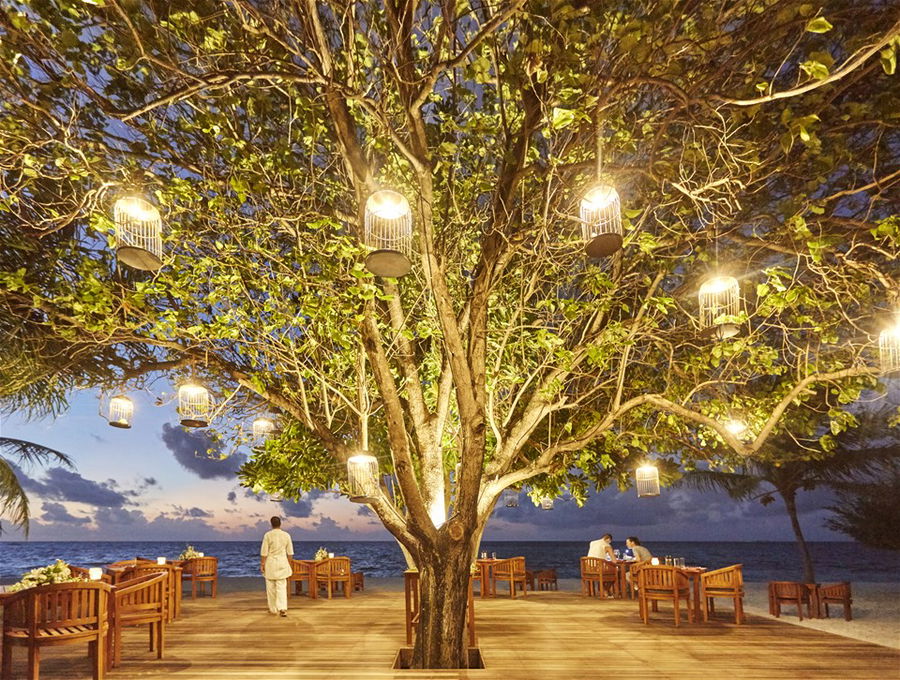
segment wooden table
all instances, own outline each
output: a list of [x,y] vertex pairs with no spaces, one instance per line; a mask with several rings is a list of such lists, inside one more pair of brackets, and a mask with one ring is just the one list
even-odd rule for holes
[[676,568],[677,571],[685,575],[690,581],[692,592],[692,599],[690,604],[693,609],[693,619],[695,623],[699,623],[702,619],[702,614],[700,598],[700,586],[701,576],[707,569],[704,567],[694,566],[690,567]]
[[481,584],[481,589],[480,596],[484,598],[496,596],[493,570],[497,563],[503,560],[490,558],[480,558],[476,560],[479,571],[479,577]]

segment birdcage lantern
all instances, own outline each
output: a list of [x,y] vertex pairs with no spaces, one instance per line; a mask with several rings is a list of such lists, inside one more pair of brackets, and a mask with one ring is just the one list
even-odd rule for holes
[[185,427],[202,428],[208,425],[211,409],[211,402],[209,392],[204,386],[193,383],[188,383],[179,387],[178,394],[178,409],[181,425]]
[[370,195],[366,201],[364,223],[364,245],[371,250],[366,258],[365,263],[368,270],[377,276],[398,278],[410,273],[411,267],[413,232],[411,208],[407,199],[401,193],[386,189],[377,191]]
[[739,329],[735,319],[740,313],[740,291],[737,279],[730,276],[715,276],[705,281],[700,287],[699,292],[700,323],[703,330],[715,334],[720,339],[725,339],[737,335]]
[[598,183],[587,190],[580,203],[580,217],[586,253],[589,257],[596,258],[611,256],[622,247],[623,233],[620,198],[615,188],[605,183]]
[[547,496],[543,496],[540,500],[540,509],[547,511],[554,509],[554,498]]
[[255,442],[262,444],[276,432],[276,424],[273,419],[265,416],[261,416],[254,419],[252,423],[252,437]]
[[109,425],[113,427],[125,429],[131,428],[134,405],[131,399],[124,395],[116,395],[110,399],[107,420]]
[[747,425],[743,420],[736,416],[732,416],[724,422],[725,429],[737,439],[744,439],[748,434],[749,430]]
[[350,457],[347,462],[348,486],[348,493],[351,501],[361,503],[368,503],[373,502],[378,498],[379,488],[379,468],[377,458],[364,452]]
[[881,370],[883,374],[888,374],[900,372],[900,322],[892,328],[882,330],[879,337],[879,354]]
[[508,488],[503,491],[503,499],[505,507],[510,508],[514,508],[519,506],[519,494],[517,490]]
[[274,492],[269,495],[269,499],[271,502],[280,503],[284,502],[284,497],[283,493],[279,492]]
[[637,493],[638,497],[652,497],[660,495],[660,489],[659,472],[656,466],[649,464],[638,467],[635,473]]
[[149,271],[158,271],[162,266],[162,222],[159,210],[147,197],[136,193],[128,193],[117,199],[113,208],[114,217],[116,252],[119,261],[135,269]]

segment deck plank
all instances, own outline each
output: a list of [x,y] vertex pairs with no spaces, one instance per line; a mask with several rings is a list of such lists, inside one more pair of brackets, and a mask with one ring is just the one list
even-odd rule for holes
[[[681,680],[698,678],[759,679],[900,677],[900,651],[763,618],[749,616],[747,625],[736,626],[723,620],[707,624],[672,626],[671,612],[663,605],[646,626],[639,621],[636,602],[586,599],[573,592],[538,592],[513,601],[503,598],[476,601],[479,642],[487,669],[467,671],[391,671],[390,666],[397,649],[404,643],[403,594],[375,587],[348,600],[293,598],[288,618],[273,616],[266,612],[263,592],[224,593],[216,599],[185,600],[183,616],[167,628],[166,658],[159,660],[147,648],[146,628],[126,630],[122,666],[109,674],[109,678],[174,678],[190,680],[265,678],[291,678],[295,680],[334,678],[368,680],[438,678],[520,679],[539,678],[547,680],[614,676],[618,679],[645,678]],[[84,647],[75,646],[43,650],[41,678],[76,680],[91,678]],[[25,652],[20,648],[15,651],[14,678],[25,676]]]

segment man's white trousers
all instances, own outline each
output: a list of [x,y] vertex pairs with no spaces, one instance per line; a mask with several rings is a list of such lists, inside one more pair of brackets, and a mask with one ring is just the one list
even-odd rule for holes
[[266,579],[266,588],[268,607],[269,611],[274,614],[280,611],[287,610],[288,606],[287,597],[287,578],[280,579]]

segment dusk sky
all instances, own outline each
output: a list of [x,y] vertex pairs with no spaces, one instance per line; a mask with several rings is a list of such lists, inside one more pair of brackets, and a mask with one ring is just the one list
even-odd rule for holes
[[[21,470],[31,504],[31,540],[249,540],[259,538],[272,514],[287,515],[285,526],[296,540],[387,540],[391,537],[367,509],[330,493],[305,494],[300,502],[276,504],[239,486],[235,472],[250,452],[225,443],[224,451],[231,454],[223,460],[211,460],[194,453],[206,444],[198,430],[185,431],[178,425],[174,404],[157,407],[151,394],[134,394],[135,412],[133,429],[112,429],[98,413],[97,393],[88,390],[73,396],[71,410],[60,418],[29,422],[14,416],[3,419],[1,435],[31,441],[60,450],[74,458],[75,470],[54,467]],[[553,511],[540,510],[522,493],[519,508],[498,508],[486,529],[487,540],[590,540],[608,530],[617,537],[635,533],[648,543],[657,540],[794,540],[781,500],[763,508],[758,502],[736,503],[723,494],[664,488],[660,497],[638,499],[633,489],[623,493],[610,488],[591,498],[583,509],[570,501],[558,501]],[[847,540],[821,526],[828,512],[822,509],[830,501],[823,491],[801,494],[802,524],[810,540]],[[22,540],[7,524],[2,540]]]

